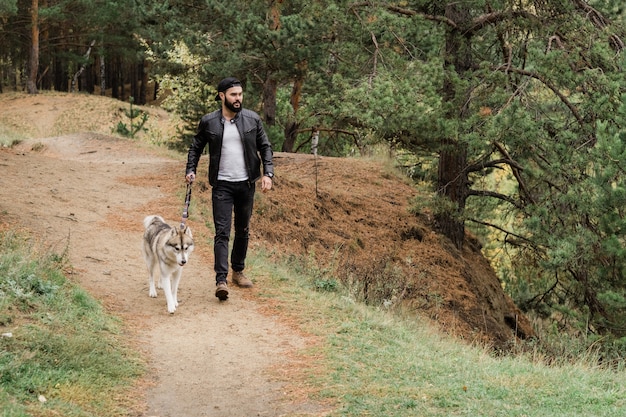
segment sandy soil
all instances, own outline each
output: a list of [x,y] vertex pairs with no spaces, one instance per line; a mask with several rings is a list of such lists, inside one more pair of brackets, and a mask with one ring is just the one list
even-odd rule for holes
[[149,298],[146,268],[140,253],[143,217],[148,214],[160,214],[177,226],[181,217],[173,218],[171,214],[182,213],[183,201],[177,199],[177,179],[182,192],[183,162],[159,155],[155,151],[99,134],[76,134],[24,142],[13,149],[0,152],[0,166],[3,182],[0,193],[2,220],[11,224],[20,224],[36,232],[57,251],[62,252],[67,247],[73,268],[72,277],[104,303],[110,311],[123,317],[136,332],[138,342],[148,356],[153,369],[146,384],[144,415],[161,417],[200,416],[258,416],[321,415],[323,408],[315,404],[295,403],[289,394],[289,382],[281,379],[279,370],[287,366],[291,353],[308,343],[304,337],[281,323],[279,319],[262,313],[254,299],[242,296],[242,290],[233,288],[228,302],[220,302],[213,294],[212,254],[201,224],[187,223],[197,230],[198,244],[189,264],[184,270],[179,294],[180,306],[174,315],[167,314],[163,293],[156,299]]

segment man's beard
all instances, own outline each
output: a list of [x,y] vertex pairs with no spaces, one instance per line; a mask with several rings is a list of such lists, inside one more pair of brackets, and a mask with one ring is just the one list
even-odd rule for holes
[[234,104],[235,103],[232,103],[227,100],[225,100],[224,103],[227,108],[231,111],[235,113],[236,113],[240,112],[242,108],[241,103],[242,102],[237,102],[239,103],[239,107],[235,107]]

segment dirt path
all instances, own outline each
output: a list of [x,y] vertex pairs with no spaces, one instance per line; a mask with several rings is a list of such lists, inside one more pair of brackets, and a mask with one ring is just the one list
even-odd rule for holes
[[156,151],[98,134],[78,134],[26,142],[16,148],[0,151],[0,170],[3,183],[0,189],[0,212],[3,220],[38,231],[54,250],[61,252],[67,247],[76,280],[105,304],[111,312],[124,318],[131,328],[137,329],[137,341],[147,354],[152,368],[144,401],[143,416],[167,417],[226,416],[231,417],[321,415],[321,408],[311,403],[293,403],[288,381],[281,380],[280,370],[289,354],[304,346],[307,341],[274,317],[263,315],[255,298],[233,288],[229,301],[221,303],[212,295],[214,287],[210,241],[205,237],[196,244],[197,248],[183,273],[179,296],[181,303],[175,314],[168,315],[162,291],[157,299],[148,298],[147,272],[140,251],[143,217],[149,214],[160,214],[173,224],[179,223],[182,204],[172,203],[171,185],[166,178],[182,178],[184,162],[159,155]]

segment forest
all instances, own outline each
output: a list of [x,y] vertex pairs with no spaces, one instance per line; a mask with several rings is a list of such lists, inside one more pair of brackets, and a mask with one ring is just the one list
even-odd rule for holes
[[603,344],[608,354],[621,356],[626,349],[626,117],[624,64],[625,14],[623,3],[615,0],[528,0],[398,1],[254,0],[236,3],[211,0],[171,0],[160,2],[141,0],[0,0],[0,92],[23,91],[33,94],[46,90],[105,95],[143,105],[156,100],[165,108],[178,114],[186,124],[177,141],[184,150],[201,115],[214,106],[215,86],[222,77],[234,75],[243,81],[247,106],[261,114],[276,151],[310,153],[313,138],[319,138],[318,153],[332,156],[365,155],[381,143],[388,147],[410,178],[431,192],[430,199],[415,202],[415,210],[427,206],[433,212],[438,229],[459,249],[466,243],[468,231],[479,237],[505,288],[524,312],[549,321],[558,332]]

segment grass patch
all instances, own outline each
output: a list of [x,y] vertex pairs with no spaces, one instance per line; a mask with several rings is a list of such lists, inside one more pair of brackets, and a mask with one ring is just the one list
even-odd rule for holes
[[12,147],[20,143],[24,138],[7,127],[0,123],[0,147]]
[[254,253],[249,262],[259,279],[258,292],[283,314],[321,342],[302,353],[311,359],[302,361],[312,368],[304,370],[302,378],[312,398],[334,404],[332,416],[416,416],[429,417],[472,416],[579,417],[622,416],[626,405],[626,386],[621,372],[597,367],[595,358],[584,358],[572,365],[548,365],[527,355],[513,356],[496,356],[486,348],[471,346],[442,335],[430,323],[415,316],[408,318],[396,313],[365,306],[357,302],[340,289],[332,292],[319,290],[316,273],[307,275],[301,266],[307,263],[291,259],[280,263],[278,254]]
[[0,403],[0,416],[120,416],[129,415],[130,405],[123,395],[143,372],[143,365],[138,354],[127,347],[121,323],[104,312],[100,304],[83,290],[66,279],[63,273],[66,260],[64,254],[38,253],[33,242],[27,237],[9,232],[0,233],[0,334]]

